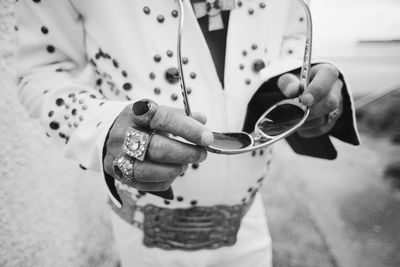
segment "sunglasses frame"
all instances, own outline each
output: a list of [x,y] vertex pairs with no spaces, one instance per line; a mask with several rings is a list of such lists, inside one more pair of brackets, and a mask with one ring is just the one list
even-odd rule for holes
[[[310,109],[301,103],[299,97],[296,98],[281,100],[269,108],[260,116],[255,125],[254,133],[255,137],[245,132],[236,132],[238,133],[248,135],[250,143],[247,147],[235,149],[223,149],[211,146],[207,146],[207,150],[212,153],[230,155],[245,153],[260,149],[272,144],[290,135],[303,125],[310,113]],[[286,131],[280,134],[274,136],[270,136],[266,134],[257,127],[260,122],[266,117],[266,115],[279,106],[285,104],[293,105],[303,110],[304,114],[301,120],[295,125]],[[296,0],[302,5],[305,11],[306,19],[306,28],[307,26],[305,47],[302,66],[300,73],[300,89],[299,96],[303,93],[308,86],[310,77],[312,42],[313,30],[311,13],[308,4],[303,0]],[[179,78],[183,99],[186,116],[192,117],[192,116],[185,84],[185,80],[183,70],[183,65],[181,53],[181,43],[184,18],[184,0],[178,0],[179,8],[179,26],[177,42],[177,55]]]

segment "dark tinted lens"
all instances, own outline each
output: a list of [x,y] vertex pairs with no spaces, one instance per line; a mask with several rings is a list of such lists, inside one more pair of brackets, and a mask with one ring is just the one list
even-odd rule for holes
[[235,149],[239,149],[244,148],[250,146],[252,142],[248,135],[247,135],[243,133],[219,133],[213,132],[214,138],[214,142],[211,146],[215,148],[232,150]]
[[258,127],[261,131],[271,137],[276,136],[285,132],[291,129],[300,122],[303,117],[305,113],[301,108],[295,105],[289,104],[283,104],[278,106],[268,113],[266,115],[263,120],[259,121]]

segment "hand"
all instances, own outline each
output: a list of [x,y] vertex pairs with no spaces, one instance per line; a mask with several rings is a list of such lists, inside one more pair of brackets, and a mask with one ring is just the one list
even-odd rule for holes
[[[133,169],[133,181],[120,181],[126,183],[127,185],[143,191],[164,191],[168,189],[173,181],[188,168],[188,164],[193,163],[197,163],[205,160],[207,156],[207,152],[204,146],[210,145],[213,141],[213,134],[202,124],[206,124],[206,117],[198,113],[193,114],[193,119],[186,116],[183,111],[164,106],[158,106],[153,118],[151,120],[149,125],[152,130],[156,130],[150,141],[144,161],[134,160]],[[106,144],[106,154],[104,160],[104,171],[115,178],[118,179],[113,170],[113,160],[122,154],[122,147],[124,142],[126,129],[129,127],[140,129],[134,122],[134,115],[132,111],[132,105],[128,105],[121,113],[116,120],[109,133],[109,138]],[[169,134],[181,137],[194,144],[184,143],[174,139],[168,138]]]
[[[300,100],[305,106],[310,107],[310,115],[302,127],[298,131],[299,135],[303,137],[314,137],[319,136],[328,132],[332,129],[336,122],[343,112],[343,99],[341,91],[342,91],[343,83],[339,78],[339,72],[337,68],[329,64],[319,64],[312,67],[310,71],[310,75],[311,81],[308,87],[300,97]],[[284,95],[290,98],[297,97],[299,93],[299,81],[298,77],[290,73],[286,73],[279,78],[277,83],[278,87]],[[337,109],[337,116],[332,119],[329,114]]]

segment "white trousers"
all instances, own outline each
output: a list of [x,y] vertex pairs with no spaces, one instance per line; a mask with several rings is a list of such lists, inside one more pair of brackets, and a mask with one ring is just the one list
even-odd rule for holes
[[169,250],[164,250],[157,248],[147,248],[142,243],[143,231],[129,224],[123,220],[116,214],[112,212],[112,221],[114,234],[118,251],[119,251],[122,267],[226,267],[272,267],[272,259],[271,240],[267,225],[263,204],[260,194],[257,194],[253,204],[243,219],[239,230],[236,244],[230,247],[223,247],[211,250],[206,249],[195,251]]

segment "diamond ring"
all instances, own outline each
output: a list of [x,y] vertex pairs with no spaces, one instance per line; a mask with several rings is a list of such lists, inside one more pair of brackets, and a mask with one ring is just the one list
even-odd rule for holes
[[126,131],[124,143],[122,148],[124,153],[125,153],[130,156],[141,161],[143,161],[150,142],[152,136],[155,132],[155,131],[148,133],[141,131],[135,129],[131,127],[129,127]]

